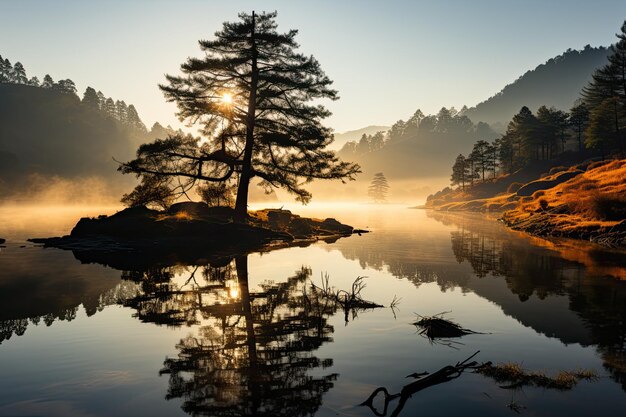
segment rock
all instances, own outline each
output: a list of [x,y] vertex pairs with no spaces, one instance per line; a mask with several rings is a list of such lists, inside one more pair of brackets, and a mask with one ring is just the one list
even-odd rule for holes
[[109,217],[87,218],[81,218],[69,235],[75,237],[80,237],[98,235],[122,237],[145,236],[154,236],[157,231],[153,228],[156,218],[159,214],[159,211],[149,209],[144,206],[138,206],[125,209]]
[[293,216],[289,210],[268,210],[267,213],[268,222],[270,223],[270,227],[275,228],[283,229],[287,227],[290,223]]
[[1,238],[0,239],[0,245],[4,244],[6,241],[5,239]]
[[333,232],[341,234],[350,234],[354,231],[352,227],[341,223],[333,218],[326,218],[322,223],[323,229]]
[[310,219],[307,219],[299,217],[294,217],[291,221],[288,227],[288,231],[293,235],[298,238],[305,238],[310,237],[315,234],[314,228]]
[[523,197],[527,197],[532,195],[537,191],[550,189],[560,184],[569,180],[582,173],[584,171],[577,170],[573,171],[568,171],[556,176],[553,180],[539,180],[533,181],[521,187],[517,192],[517,196]]

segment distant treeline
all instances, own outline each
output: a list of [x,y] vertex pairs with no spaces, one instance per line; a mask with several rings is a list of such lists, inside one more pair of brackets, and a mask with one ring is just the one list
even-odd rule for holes
[[[128,105],[122,100],[118,100],[114,101],[111,97],[106,97],[101,91],[97,91],[91,87],[87,87],[83,95],[81,102],[90,108],[102,111],[109,116],[123,123],[145,132],[148,131],[141,120],[136,109],[132,104]],[[42,82],[36,76],[29,78],[25,68],[21,62],[16,62],[13,66],[7,57],[4,60],[0,54],[0,83],[17,84],[55,90],[61,92],[77,96],[77,90],[74,82],[70,79],[66,79],[55,82],[49,74],[45,75]]]
[[406,141],[425,143],[433,143],[442,138],[455,143],[466,143],[478,137],[496,138],[497,134],[487,123],[481,122],[475,124],[464,114],[468,108],[464,106],[460,111],[452,107],[448,109],[444,107],[435,115],[425,115],[419,108],[407,121],[399,120],[392,125],[388,132],[378,132],[372,135],[363,134],[360,140],[346,143],[340,152],[347,154],[361,154],[375,151],[394,144]]
[[113,100],[91,87],[87,88],[81,99],[76,93],[75,83],[68,79],[55,82],[47,74],[41,84],[36,77],[28,78],[23,65],[18,62],[13,65],[6,59],[0,57],[0,200],[28,201],[44,194],[63,194],[62,199],[74,200],[83,198],[86,190],[104,197],[114,197],[114,202],[122,191],[127,191],[136,182],[134,178],[120,176],[117,170],[118,164],[115,160],[127,160],[133,157],[137,148],[141,144],[176,133],[171,127],[155,123],[148,131],[133,105],[128,105],[122,100]]
[[[510,120],[505,134],[492,142],[482,139],[477,141],[468,156],[458,155],[452,168],[451,184],[464,188],[479,179],[483,182],[490,177],[495,177],[497,172],[508,174],[525,167],[535,161],[554,159],[567,152],[582,153],[590,150],[600,154],[603,159],[606,155],[617,152],[623,157],[626,126],[626,21],[618,35],[618,42],[609,49],[608,63],[594,72],[588,85],[583,88],[579,98],[568,113],[551,107],[541,106],[534,115],[526,105]],[[575,142],[575,146],[568,146],[571,142]]]

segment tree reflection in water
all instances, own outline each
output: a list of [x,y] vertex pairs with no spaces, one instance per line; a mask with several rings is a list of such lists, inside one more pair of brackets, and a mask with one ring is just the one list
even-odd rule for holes
[[[98,312],[102,311],[106,306],[118,304],[127,298],[134,296],[139,292],[135,285],[129,282],[122,282],[96,296],[92,295],[89,297],[83,294],[79,295],[76,300],[66,300],[60,295],[51,301],[48,307],[49,311],[44,314],[40,314],[41,308],[33,303],[29,304],[24,302],[26,306],[21,313],[22,317],[4,319],[0,319],[0,339],[0,344],[14,336],[23,336],[30,325],[38,325],[42,323],[49,328],[55,321],[71,321],[75,319],[81,305],[82,305],[87,316],[91,316]],[[10,314],[13,312],[9,309],[3,309],[0,313],[0,318],[5,314],[2,313]],[[58,289],[58,293],[62,293],[62,289]],[[67,304],[72,305],[67,308]]]
[[141,320],[171,326],[198,325],[197,331],[182,339],[176,346],[179,352],[177,357],[166,359],[160,373],[169,375],[168,399],[182,398],[184,412],[196,415],[261,416],[301,416],[314,414],[322,402],[322,395],[332,387],[337,375],[313,376],[315,370],[332,366],[332,359],[321,360],[312,353],[330,339],[334,329],[326,320],[337,311],[335,305],[306,289],[312,270],[304,267],[284,282],[263,282],[255,292],[249,288],[247,256],[239,256],[234,259],[216,266],[193,267],[178,284],[172,278],[183,271],[174,267],[123,274],[125,278],[140,283],[143,289],[142,294],[126,301],[125,305],[133,307]]
[[519,297],[520,301],[525,302],[535,293],[540,300],[552,295],[561,295],[569,298],[569,309],[579,316],[590,333],[590,341],[568,340],[565,327],[555,335],[566,343],[574,341],[585,345],[594,344],[603,359],[604,366],[626,391],[626,282],[619,279],[626,276],[626,257],[624,253],[604,251],[589,245],[583,246],[576,242],[554,242],[532,238],[534,246],[520,245],[520,239],[503,239],[501,235],[475,227],[471,221],[463,221],[463,217],[449,217],[439,214],[430,215],[443,222],[451,222],[458,226],[457,230],[451,232],[452,249],[458,262],[468,261],[477,277],[482,278],[489,274],[504,277],[509,289]]

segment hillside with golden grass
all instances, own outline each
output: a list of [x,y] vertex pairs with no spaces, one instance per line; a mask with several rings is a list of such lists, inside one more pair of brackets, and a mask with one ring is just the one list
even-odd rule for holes
[[626,159],[590,165],[587,170],[551,188],[535,191],[530,197],[521,197],[515,208],[504,213],[502,218],[511,228],[543,236],[558,236],[592,240],[608,246],[626,246]]
[[[484,198],[473,198],[472,190],[448,190],[434,195],[427,203],[425,207],[443,211],[462,211],[503,212],[502,220],[512,228],[536,235],[562,237],[590,240],[607,246],[618,247],[626,247],[626,159],[586,163],[570,167],[555,167],[547,175],[525,184],[509,181],[508,191]],[[498,181],[506,181],[505,177]]]

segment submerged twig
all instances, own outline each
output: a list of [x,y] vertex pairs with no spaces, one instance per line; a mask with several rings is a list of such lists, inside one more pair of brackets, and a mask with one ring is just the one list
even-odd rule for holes
[[526,407],[520,404],[516,401],[512,399],[511,401],[507,406],[509,409],[517,414],[520,414],[523,409],[526,409]]
[[397,316],[396,314],[397,310],[399,310],[398,306],[402,298],[398,298],[397,295],[394,295],[394,297],[390,304],[390,307],[392,311],[395,320],[396,318],[397,320]]

